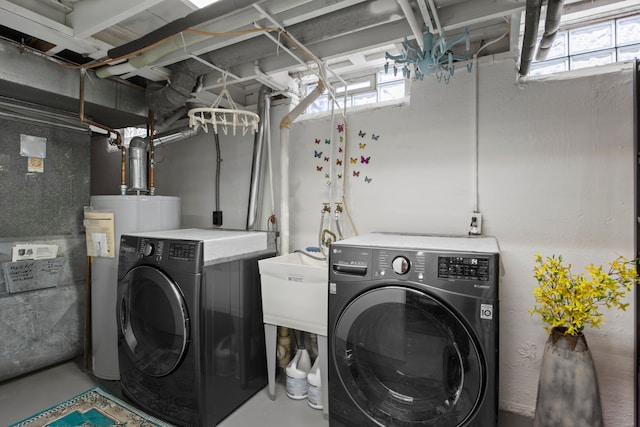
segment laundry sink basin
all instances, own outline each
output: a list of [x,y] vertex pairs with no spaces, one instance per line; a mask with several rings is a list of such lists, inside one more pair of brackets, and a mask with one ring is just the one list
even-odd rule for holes
[[258,261],[261,280],[263,315],[264,323],[287,327],[327,336],[328,271],[326,261],[314,259],[300,253],[293,253]]

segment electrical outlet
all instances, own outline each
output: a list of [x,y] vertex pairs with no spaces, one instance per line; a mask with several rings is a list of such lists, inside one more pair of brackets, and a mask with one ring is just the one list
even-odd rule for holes
[[213,211],[213,226],[222,226],[223,222],[223,212],[221,211]]
[[469,235],[478,235],[482,234],[482,216],[479,212],[475,212],[470,215],[469,221],[468,232]]

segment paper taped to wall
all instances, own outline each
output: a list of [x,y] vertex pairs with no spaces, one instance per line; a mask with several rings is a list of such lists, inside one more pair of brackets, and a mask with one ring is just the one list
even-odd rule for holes
[[87,256],[100,257],[115,258],[115,228],[114,213],[112,212],[85,210],[85,215],[84,224],[86,231]]
[[58,245],[42,244],[17,244],[12,249],[12,262],[23,260],[35,260],[56,258],[58,250]]

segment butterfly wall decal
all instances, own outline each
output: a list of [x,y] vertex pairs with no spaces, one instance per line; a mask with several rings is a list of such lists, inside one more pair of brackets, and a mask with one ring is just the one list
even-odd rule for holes
[[364,138],[364,137],[366,134],[367,133],[360,130],[358,135],[363,138]]
[[320,139],[316,138],[314,142],[316,143],[314,144],[319,144],[320,143]]
[[322,154],[323,153],[315,150],[314,151],[314,157],[317,158],[321,158]]
[[323,167],[324,166],[316,166],[316,170],[320,172],[321,170],[322,172]]
[[350,163],[352,164],[356,164],[358,159],[353,157],[350,158]]
[[338,132],[340,133],[344,131],[344,125],[342,124],[338,124],[337,127]]
[[372,134],[372,140],[376,140],[377,141],[379,139],[380,135],[378,135]]
[[325,156],[324,159],[325,162],[327,162],[331,159],[329,157]]
[[361,160],[360,158],[361,163],[365,164],[369,164],[370,158],[371,158],[370,156],[366,158],[363,156],[361,156]]
[[344,152],[343,151],[342,147],[339,147],[339,151],[338,149],[339,153],[340,153]]
[[353,171],[353,176],[355,177],[359,177],[360,173],[360,171]]
[[342,143],[344,139],[342,136],[341,137],[340,135],[339,142]]
[[325,139],[325,144],[330,144],[331,142],[331,140],[329,139]]
[[325,173],[325,179],[329,179],[330,177],[331,176],[327,173]]
[[338,179],[341,179],[342,178],[342,174],[337,174]]
[[342,165],[342,161],[341,159],[337,159],[336,161],[336,165],[340,166]]
[[359,143],[359,148],[361,149],[365,149],[366,147],[366,143]]
[[364,179],[366,183],[370,183],[372,180],[373,179],[367,176],[365,176],[365,179]]

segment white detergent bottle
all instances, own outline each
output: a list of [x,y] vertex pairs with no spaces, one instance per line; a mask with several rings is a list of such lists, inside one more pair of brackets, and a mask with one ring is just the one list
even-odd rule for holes
[[308,393],[307,373],[308,373],[311,367],[310,356],[302,344],[297,351],[295,356],[285,369],[286,375],[286,392],[287,396],[293,399],[303,399],[307,397]]
[[322,402],[321,379],[319,361],[320,357],[317,357],[311,369],[307,375],[308,389],[308,403],[312,408],[317,409],[323,409]]

